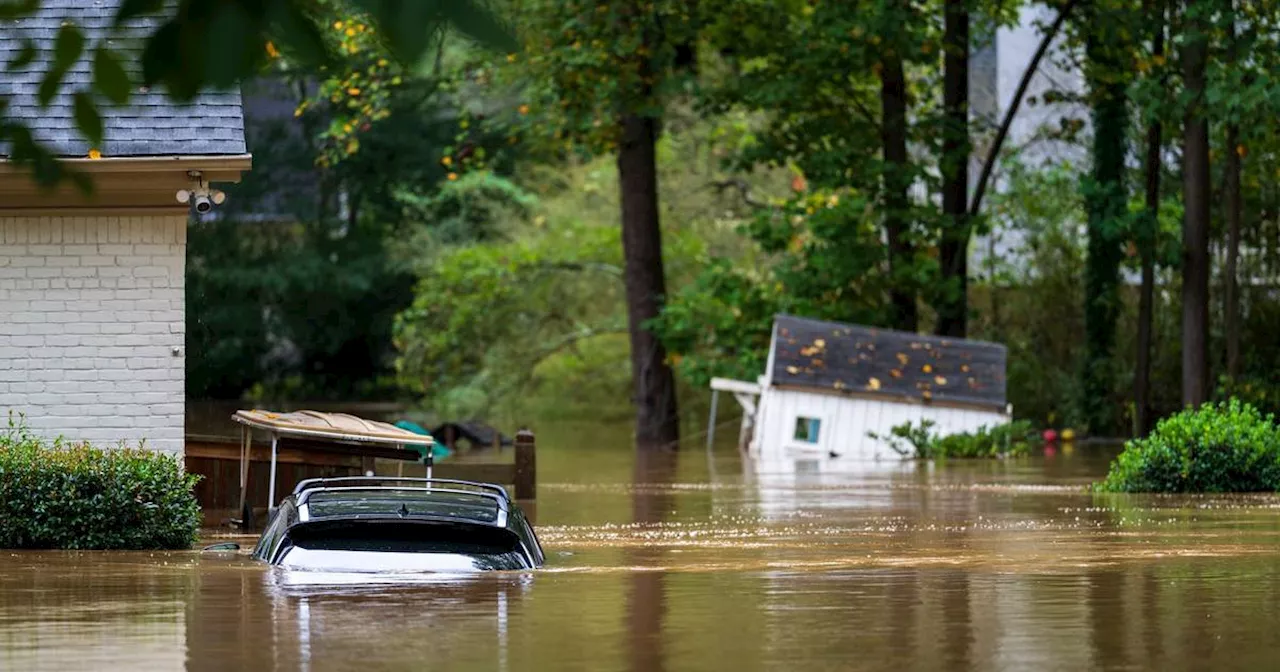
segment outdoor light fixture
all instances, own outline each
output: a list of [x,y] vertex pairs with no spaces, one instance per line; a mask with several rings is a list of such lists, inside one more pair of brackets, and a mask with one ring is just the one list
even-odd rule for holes
[[185,204],[191,203],[193,198],[196,211],[202,214],[209,212],[214,205],[221,205],[225,200],[226,196],[224,192],[217,190],[212,190],[204,183],[202,174],[198,171],[191,171],[187,174],[195,183],[195,190],[179,189],[175,195],[178,202]]

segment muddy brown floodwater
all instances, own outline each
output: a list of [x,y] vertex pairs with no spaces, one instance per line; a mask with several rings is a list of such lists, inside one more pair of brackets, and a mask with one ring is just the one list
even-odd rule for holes
[[1083,493],[1082,486],[1102,475],[1113,452],[1079,449],[1014,461],[922,466],[883,464],[825,474],[791,464],[745,465],[730,448],[709,455],[691,448],[674,460],[634,460],[622,436],[594,430],[587,446],[580,430],[540,432],[538,530],[550,561],[544,570],[460,579],[343,583],[341,577],[277,574],[235,553],[0,553],[0,670],[787,670],[930,669],[1029,670],[1142,669],[1273,669],[1280,652],[1280,499],[1269,497],[1104,497]]

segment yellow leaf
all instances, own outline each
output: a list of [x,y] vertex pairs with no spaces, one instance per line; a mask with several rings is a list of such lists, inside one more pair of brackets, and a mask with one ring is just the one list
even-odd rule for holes
[[96,160],[101,158],[101,154],[99,150],[95,148],[89,150],[88,154],[88,158],[92,160]]
[[867,388],[871,390],[879,390],[881,386],[880,380],[874,377],[869,379],[868,383]]

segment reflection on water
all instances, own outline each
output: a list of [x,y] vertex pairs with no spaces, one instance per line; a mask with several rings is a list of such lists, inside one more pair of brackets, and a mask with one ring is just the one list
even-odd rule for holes
[[1080,448],[1021,460],[923,465],[884,463],[868,469],[743,463],[731,449],[709,461],[700,451],[635,459],[627,450],[602,451],[548,442],[540,455],[539,533],[548,555],[547,569],[530,572],[369,578],[269,570],[235,553],[0,553],[0,670],[479,670],[1218,669],[1269,669],[1280,632],[1280,499],[1272,496],[1126,497],[1090,495],[1082,487],[1105,472],[1110,453]]

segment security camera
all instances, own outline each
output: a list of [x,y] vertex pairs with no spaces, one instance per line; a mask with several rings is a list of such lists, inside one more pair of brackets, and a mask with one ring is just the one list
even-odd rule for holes
[[197,171],[191,171],[188,176],[195,182],[193,190],[182,189],[177,191],[175,195],[179,203],[187,204],[191,202],[193,197],[196,211],[201,214],[210,212],[214,205],[220,205],[225,201],[226,195],[223,191],[209,189],[203,180],[202,174]]

